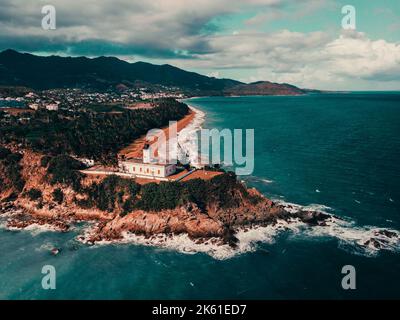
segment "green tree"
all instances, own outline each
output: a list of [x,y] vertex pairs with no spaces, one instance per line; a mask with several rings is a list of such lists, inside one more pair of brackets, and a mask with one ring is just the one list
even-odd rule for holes
[[58,188],[54,190],[52,194],[53,198],[53,200],[59,204],[61,204],[64,200],[64,195],[63,191],[59,188]]
[[42,192],[40,190],[33,188],[31,189],[27,192],[27,196],[28,196],[30,200],[35,201],[42,198]]

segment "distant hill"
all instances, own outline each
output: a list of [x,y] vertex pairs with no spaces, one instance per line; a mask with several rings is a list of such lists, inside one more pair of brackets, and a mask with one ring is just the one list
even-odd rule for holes
[[254,83],[246,84],[239,84],[224,90],[224,95],[297,95],[304,94],[305,91],[294,86],[294,85],[273,83],[268,81],[259,81]]
[[229,79],[220,79],[186,71],[170,65],[158,65],[142,62],[129,63],[114,57],[100,57],[94,58],[80,57],[38,56],[26,53],[22,53],[10,49],[0,52],[0,86],[24,86],[39,90],[55,88],[90,88],[98,90],[105,90],[111,88],[146,86],[172,86],[195,95],[263,95],[286,94],[290,95],[304,93],[300,88],[286,84],[276,84],[268,82],[260,82],[248,84]]

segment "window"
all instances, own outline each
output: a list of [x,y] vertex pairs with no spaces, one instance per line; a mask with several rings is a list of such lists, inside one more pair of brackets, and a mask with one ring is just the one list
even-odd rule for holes
[[157,173],[160,174],[160,170],[157,170]]

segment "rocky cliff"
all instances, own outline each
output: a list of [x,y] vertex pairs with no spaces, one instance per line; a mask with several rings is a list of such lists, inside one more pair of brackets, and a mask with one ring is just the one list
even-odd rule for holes
[[[310,224],[322,224],[330,216],[316,212],[303,212],[291,213],[262,195],[256,189],[250,189],[236,180],[228,190],[224,190],[235,200],[228,205],[216,200],[208,200],[205,207],[201,208],[193,201],[187,201],[172,209],[154,210],[144,210],[134,207],[128,212],[124,213],[117,207],[112,211],[79,205],[79,200],[84,199],[85,194],[74,190],[69,186],[60,183],[51,184],[42,162],[42,155],[25,149],[19,164],[21,168],[21,176],[25,183],[23,189],[19,192],[13,188],[2,187],[0,195],[1,202],[0,211],[11,213],[8,220],[8,227],[23,228],[33,224],[50,226],[59,231],[68,231],[71,225],[79,221],[92,221],[97,223],[86,240],[91,243],[106,240],[114,240],[121,239],[126,232],[149,237],[159,234],[186,234],[193,239],[202,239],[219,238],[221,242],[235,246],[236,241],[235,234],[239,228],[257,225],[264,225],[275,224],[278,219],[288,220],[297,219]],[[82,190],[86,186],[103,181],[104,177],[91,177],[83,177],[82,184]],[[54,198],[55,189],[62,189],[64,196],[62,202],[57,202]],[[41,194],[33,200],[28,191],[33,189],[40,190]],[[140,198],[141,194],[136,195]]]

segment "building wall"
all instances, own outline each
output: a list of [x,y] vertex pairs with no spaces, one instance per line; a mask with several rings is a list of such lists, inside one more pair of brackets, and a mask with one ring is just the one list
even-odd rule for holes
[[176,165],[174,164],[170,165],[165,167],[166,171],[166,176],[168,176],[174,174],[176,171]]
[[58,109],[58,105],[56,104],[50,104],[46,106],[46,109],[50,111],[57,111]]
[[171,165],[167,166],[151,164],[137,163],[126,161],[121,161],[119,165],[122,172],[124,172],[135,175],[147,176],[163,178],[170,175],[174,173],[176,169],[175,165]]

